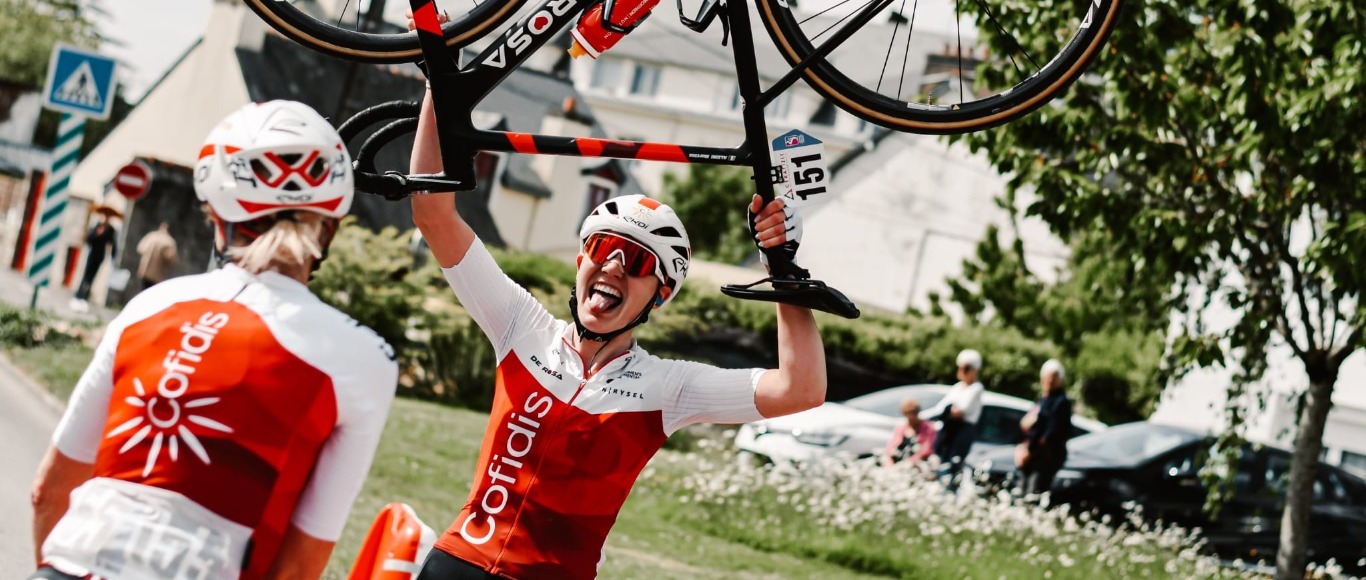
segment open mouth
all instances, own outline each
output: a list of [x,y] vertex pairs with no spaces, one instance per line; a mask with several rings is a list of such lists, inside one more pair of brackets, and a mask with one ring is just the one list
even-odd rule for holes
[[608,313],[619,307],[622,302],[621,291],[605,284],[597,283],[592,286],[589,290],[585,305],[592,314],[596,315],[600,315]]

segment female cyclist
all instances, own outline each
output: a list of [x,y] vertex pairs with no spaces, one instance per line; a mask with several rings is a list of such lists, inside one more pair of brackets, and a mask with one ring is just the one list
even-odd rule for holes
[[[571,295],[572,323],[555,319],[527,292],[506,276],[455,209],[453,193],[413,196],[414,219],[460,301],[495,346],[498,369],[493,407],[468,502],[430,554],[418,579],[487,578],[588,578],[595,577],[606,538],[640,471],[674,430],[698,422],[740,423],[797,412],[823,403],[826,387],[823,347],[813,316],[808,309],[778,304],[778,368],[726,370],[699,363],[660,359],[645,352],[633,339],[633,329],[676,296],[689,268],[690,246],[685,228],[670,207],[640,195],[613,198],[594,209],[582,224],[575,286]],[[749,209],[755,216],[757,241],[766,247],[796,244],[797,218],[776,201],[761,208],[757,196]],[[412,173],[439,173],[441,164],[429,93],[424,102],[412,159]]]
[[139,293],[110,325],[71,398],[33,487],[34,534],[39,570],[31,578],[185,579],[192,578],[319,578],[367,472],[394,395],[397,372],[390,347],[374,333],[317,299],[305,285],[354,199],[352,169],[347,152],[335,130],[313,110],[297,102],[273,101],[236,110],[210,133],[195,168],[195,188],[215,227],[215,250],[225,267],[209,273],[172,279]]

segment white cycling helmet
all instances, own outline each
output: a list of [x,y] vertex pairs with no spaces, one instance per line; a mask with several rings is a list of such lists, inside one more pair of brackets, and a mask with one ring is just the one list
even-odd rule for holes
[[335,218],[347,215],[354,197],[353,171],[349,154],[337,131],[311,107],[294,101],[277,100],[258,104],[249,104],[226,117],[207,137],[195,168],[195,188],[198,198],[208,204],[219,219],[231,223],[246,222],[279,212],[292,210],[312,212]]
[[691,251],[688,235],[680,219],[670,207],[658,201],[640,194],[635,194],[610,199],[602,203],[586,217],[580,231],[580,251],[590,234],[598,232],[612,232],[639,242],[655,254],[667,279],[664,284],[672,290],[658,305],[665,305],[677,295],[688,273]]

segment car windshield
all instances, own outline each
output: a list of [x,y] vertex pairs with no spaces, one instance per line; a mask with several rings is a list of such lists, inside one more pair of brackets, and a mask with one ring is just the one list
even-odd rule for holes
[[915,397],[919,402],[922,410],[931,408],[943,398],[944,394],[924,387],[900,387],[887,389],[853,398],[843,402],[846,406],[890,417],[901,417],[900,405],[907,397]]
[[1143,422],[1136,422],[1118,426],[1072,440],[1069,446],[1070,452],[1115,459],[1123,458],[1125,463],[1137,464],[1187,443],[1201,438],[1196,434],[1182,429]]

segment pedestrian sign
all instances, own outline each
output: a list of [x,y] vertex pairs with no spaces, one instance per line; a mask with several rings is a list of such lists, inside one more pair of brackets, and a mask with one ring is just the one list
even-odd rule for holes
[[67,45],[59,44],[54,47],[43,92],[45,106],[58,111],[98,119],[106,119],[109,115],[114,95],[116,64],[113,59]]

